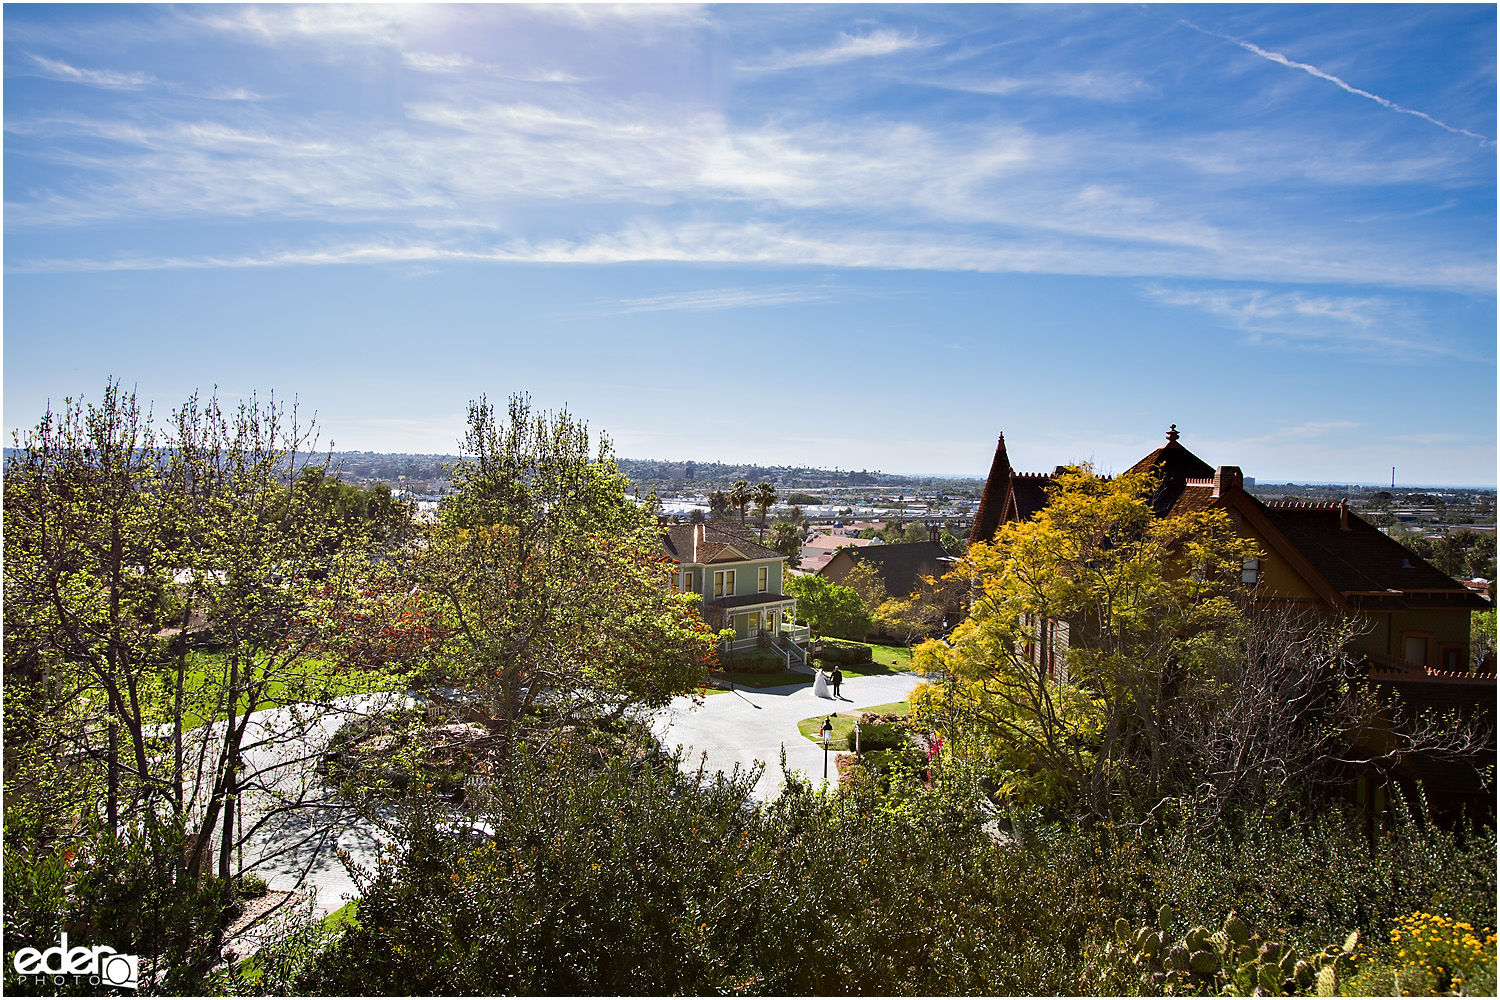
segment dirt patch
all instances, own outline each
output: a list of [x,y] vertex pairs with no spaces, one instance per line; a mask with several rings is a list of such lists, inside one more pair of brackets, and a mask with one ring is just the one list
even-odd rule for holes
[[243,900],[244,910],[231,926],[226,934],[226,946],[241,957],[251,955],[264,945],[267,933],[276,922],[276,917],[251,927],[266,914],[280,906],[277,917],[284,913],[289,913],[295,909],[297,903],[291,899],[296,893],[289,891],[267,891],[262,897]]

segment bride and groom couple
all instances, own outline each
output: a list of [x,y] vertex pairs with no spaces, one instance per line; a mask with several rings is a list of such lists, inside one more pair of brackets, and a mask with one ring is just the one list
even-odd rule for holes
[[843,678],[842,670],[836,665],[830,674],[817,667],[813,690],[814,695],[821,698],[841,698],[840,689]]

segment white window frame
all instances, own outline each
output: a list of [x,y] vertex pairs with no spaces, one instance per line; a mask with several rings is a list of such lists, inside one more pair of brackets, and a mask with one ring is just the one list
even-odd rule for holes
[[714,572],[714,599],[734,596],[736,570],[731,569]]
[[769,566],[762,566],[758,568],[757,582],[758,586],[758,593],[767,593],[769,586]]
[[1242,583],[1250,585],[1254,585],[1258,584],[1262,567],[1260,558],[1245,559],[1242,565]]

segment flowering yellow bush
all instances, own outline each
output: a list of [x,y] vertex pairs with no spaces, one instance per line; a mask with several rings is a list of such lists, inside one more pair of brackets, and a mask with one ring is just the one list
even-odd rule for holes
[[1496,989],[1496,934],[1491,930],[1479,931],[1466,921],[1455,921],[1437,913],[1425,913],[1420,911],[1399,919],[1391,932],[1391,967],[1362,963],[1361,973],[1349,985],[1349,994],[1392,991],[1406,997],[1451,994],[1457,996],[1493,996]]
[[1484,986],[1484,992],[1491,992],[1495,980],[1496,936],[1493,931],[1477,931],[1468,922],[1452,920],[1441,915],[1418,911],[1410,915],[1398,918],[1391,934],[1392,950],[1397,968],[1404,970],[1418,970],[1431,978],[1436,990],[1468,993],[1466,986],[1481,985],[1473,982],[1477,977]]

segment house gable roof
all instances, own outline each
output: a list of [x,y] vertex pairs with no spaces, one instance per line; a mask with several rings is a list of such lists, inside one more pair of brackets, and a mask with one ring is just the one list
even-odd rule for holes
[[[1154,474],[1158,484],[1150,502],[1155,516],[1162,517],[1221,508],[1238,514],[1247,528],[1278,554],[1329,607],[1344,611],[1375,611],[1419,608],[1489,609],[1491,604],[1349,510],[1346,504],[1279,502],[1267,505],[1244,491],[1238,468],[1215,469],[1181,445],[1175,423],[1167,433],[1166,443],[1133,465],[1128,472]],[[969,541],[989,541],[1004,520],[1027,520],[1048,504],[1052,476],[1016,474],[1009,464],[1002,435]]]
[[999,437],[991,468],[984,487],[969,538],[970,544],[989,541],[993,538],[1000,524],[1006,520],[1011,506],[1011,483],[1013,472],[1008,459],[1003,431]]
[[[947,561],[951,558],[941,545],[930,541],[912,543],[902,543],[843,550],[838,555],[848,557],[853,564],[869,564],[881,578],[889,595],[904,597],[917,588],[920,574],[940,576],[947,567]],[[825,573],[831,564],[819,573]]]
[[1241,514],[1251,530],[1280,555],[1329,606],[1341,610],[1402,610],[1414,607],[1488,609],[1488,602],[1358,516],[1343,503],[1260,502],[1237,485],[1219,490],[1212,479],[1185,482],[1168,515],[1219,508]]
[[1305,556],[1323,578],[1355,606],[1369,610],[1403,609],[1409,607],[1447,607],[1486,610],[1490,604],[1348,509],[1346,504],[1279,502],[1263,506],[1281,534]]
[[[669,558],[680,563],[699,563],[762,560],[772,559],[781,560],[787,558],[780,553],[755,541],[748,531],[715,524],[677,524],[665,526],[661,536],[663,546]],[[704,535],[694,549],[694,531],[701,526]]]

